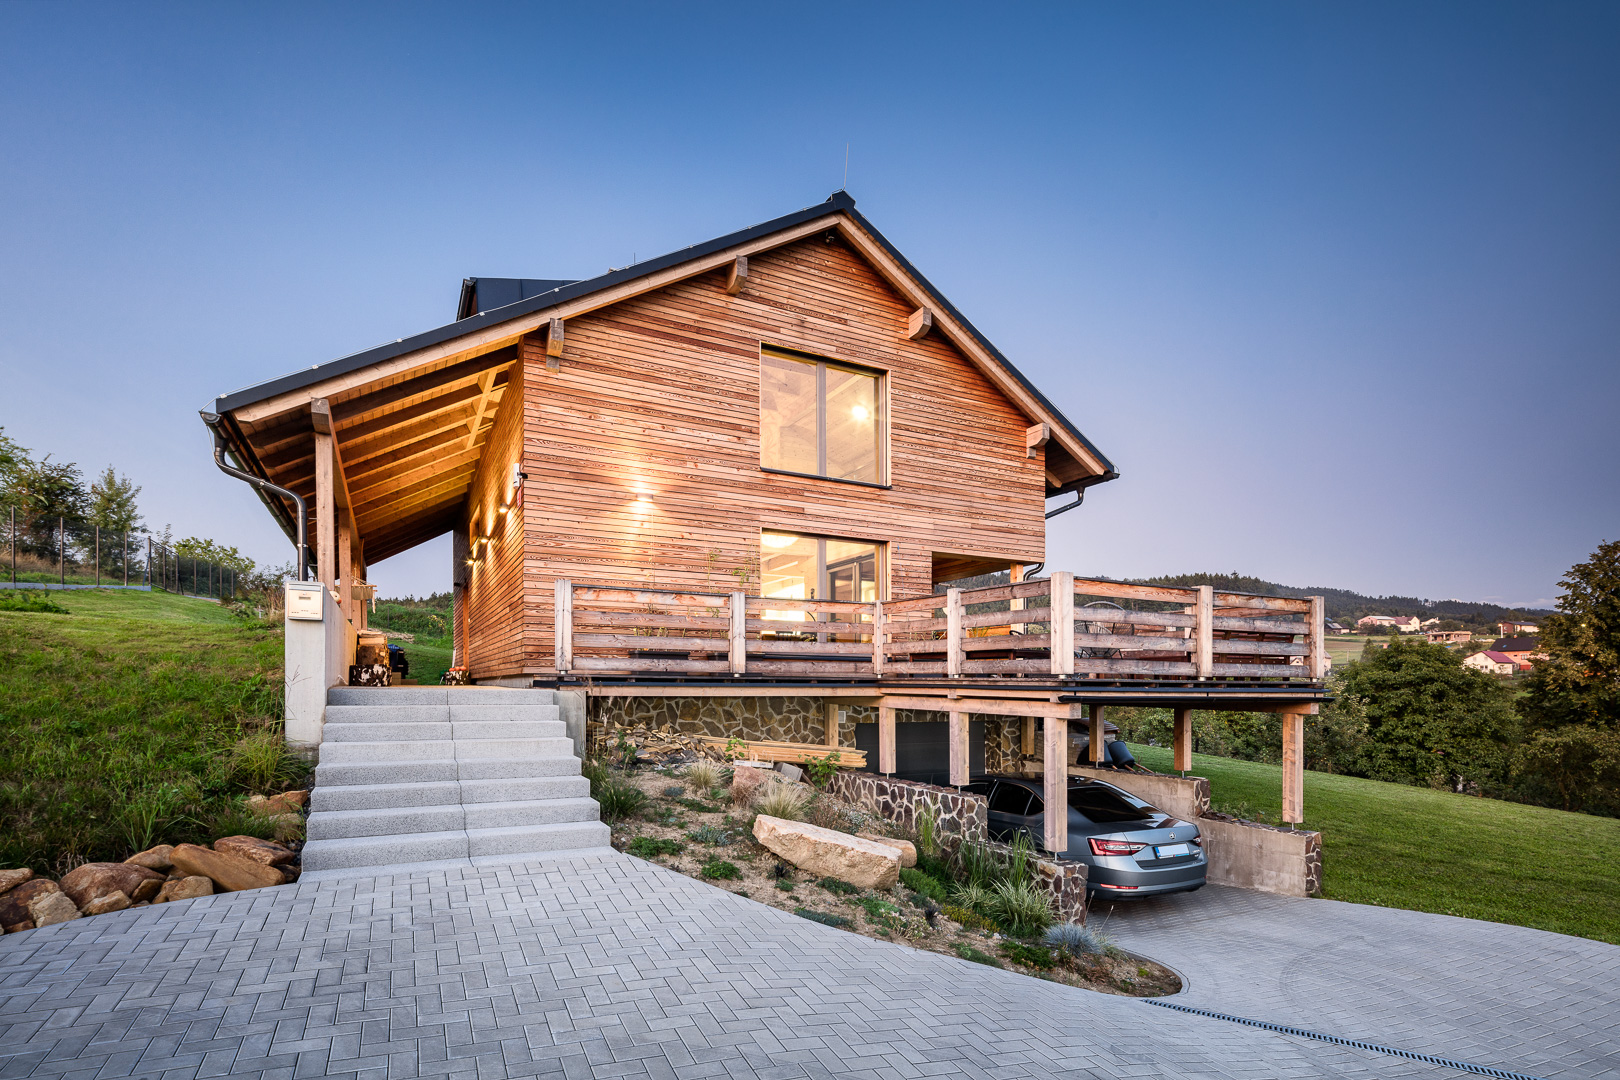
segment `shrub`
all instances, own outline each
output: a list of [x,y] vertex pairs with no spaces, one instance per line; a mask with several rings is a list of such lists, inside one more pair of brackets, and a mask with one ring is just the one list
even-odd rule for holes
[[54,602],[44,590],[19,590],[0,593],[0,611],[23,612],[27,613],[70,614],[69,610]]
[[900,909],[893,903],[876,896],[866,896],[860,901],[860,905],[864,910],[869,921],[886,929],[894,929],[899,923]]
[[1049,896],[1031,882],[1001,881],[991,889],[991,903],[987,913],[1013,936],[1028,937],[1041,933],[1054,921]]
[[960,845],[954,855],[958,876],[973,885],[988,887],[1005,878],[1006,869],[1000,858],[987,844],[980,841],[967,841]]
[[1056,960],[1054,953],[1049,947],[1028,945],[1017,942],[1003,942],[1000,950],[1009,960],[1020,965],[1045,970],[1055,966]]
[[679,805],[694,812],[703,813],[722,813],[726,810],[723,806],[690,798],[676,799]]
[[778,890],[786,892],[793,892],[795,887],[794,883],[784,879],[775,881],[775,886]]
[[739,878],[741,873],[739,868],[730,862],[718,859],[712,859],[700,869],[700,874],[703,878],[713,880],[729,880]]
[[960,884],[950,889],[949,899],[958,906],[985,914],[989,912],[992,899],[990,890],[980,885],[968,884]]
[[685,788],[680,785],[670,785],[663,788],[660,794],[664,797],[674,799],[679,799],[685,794]]
[[772,783],[754,800],[754,809],[759,813],[767,816],[792,820],[802,820],[809,800],[805,791],[801,788],[782,783]]
[[721,783],[721,773],[720,768],[711,761],[701,760],[688,765],[684,777],[687,787],[697,793],[707,792]]
[[807,759],[803,763],[806,776],[811,784],[818,788],[825,788],[839,768],[838,761],[839,755],[835,752],[829,752],[824,758],[816,759]]
[[938,903],[945,903],[948,898],[948,889],[941,881],[915,868],[904,868],[899,871],[900,879],[906,886],[917,893]]
[[925,805],[916,812],[917,847],[919,855],[931,858],[938,854],[937,816],[933,806]]
[[920,850],[915,868],[942,882],[952,882],[955,878],[955,870],[948,861],[937,856],[924,854]]
[[967,944],[959,944],[956,948],[956,953],[961,958],[976,963],[998,968],[1002,966],[995,958]]
[[633,816],[643,808],[647,801],[647,794],[631,783],[621,778],[610,768],[598,762],[588,762],[582,768],[582,773],[590,780],[591,796],[599,803],[602,819],[609,822],[618,821]]
[[684,845],[672,839],[660,839],[644,836],[638,836],[625,849],[631,854],[641,858],[648,859],[660,856],[677,854],[684,850]]
[[851,918],[840,915],[818,912],[806,908],[800,907],[794,910],[794,914],[802,918],[825,925],[838,928],[847,928],[853,925]]
[[687,833],[687,839],[700,843],[713,846],[721,846],[730,845],[735,839],[735,834],[730,830],[718,826],[706,825]]
[[943,914],[948,918],[966,928],[989,931],[997,929],[992,922],[976,912],[953,904],[947,904],[942,907]]
[[807,809],[804,820],[811,824],[836,831],[847,831],[848,825],[842,805],[835,799],[822,795],[813,800]]
[[282,730],[279,726],[247,734],[239,739],[232,748],[229,763],[231,780],[252,792],[261,793],[283,791],[287,785],[302,780],[307,772],[307,764],[288,750]]
[[1111,946],[1108,940],[1103,934],[1083,925],[1074,923],[1058,923],[1049,927],[1042,939],[1047,945],[1075,957],[1106,954]]
[[818,883],[821,887],[836,894],[845,895],[855,895],[861,892],[860,888],[848,882],[834,878],[829,877],[821,879]]
[[227,836],[245,835],[267,840],[274,839],[277,825],[272,819],[249,811],[244,804],[236,803],[216,814],[208,821],[206,829],[210,842]]

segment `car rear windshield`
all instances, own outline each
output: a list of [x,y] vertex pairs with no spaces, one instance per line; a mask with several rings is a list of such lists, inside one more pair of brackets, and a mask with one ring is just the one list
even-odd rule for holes
[[1069,788],[1068,797],[1070,807],[1080,812],[1093,822],[1106,823],[1151,820],[1156,816],[1153,811],[1136,806],[1109,789],[1095,786]]

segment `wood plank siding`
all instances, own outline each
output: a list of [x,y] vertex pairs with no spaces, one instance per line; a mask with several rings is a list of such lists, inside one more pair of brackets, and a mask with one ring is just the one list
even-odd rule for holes
[[[587,584],[759,593],[759,530],[774,529],[883,543],[886,597],[928,594],[938,554],[1017,564],[1044,560],[1044,449],[1026,453],[1029,418],[938,332],[907,339],[914,310],[846,242],[817,236],[749,256],[746,277],[735,296],[726,291],[730,265],[567,320],[562,355],[552,371],[542,349],[522,349],[485,448],[466,513],[473,537],[492,529],[493,541],[469,577],[467,659],[477,680],[553,671],[552,582],[560,577]],[[762,472],[760,465],[760,351],[763,344],[778,346],[887,371],[888,488]],[[528,477],[519,539],[515,512],[499,523],[494,511],[517,451],[519,421],[522,464]]]

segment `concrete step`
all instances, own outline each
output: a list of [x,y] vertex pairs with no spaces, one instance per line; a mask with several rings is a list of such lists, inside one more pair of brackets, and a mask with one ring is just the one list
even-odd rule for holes
[[446,699],[449,704],[555,704],[556,697],[554,691],[547,689],[497,687],[490,686],[446,687]]
[[502,704],[495,703],[479,704],[452,703],[448,706],[451,722],[487,721],[560,721],[560,707],[554,704],[528,704],[524,703]]
[[450,740],[423,740],[406,742],[339,742],[323,743],[320,754],[321,764],[339,764],[417,761],[455,759],[460,756],[457,743]]
[[446,687],[333,687],[328,689],[326,701],[329,708],[333,706],[446,706],[449,700]]
[[445,832],[465,829],[465,814],[460,804],[428,805],[312,812],[307,821],[307,836],[310,841],[408,834]]
[[588,797],[590,788],[589,780],[576,772],[574,774],[502,779],[464,779],[459,783],[460,801],[465,806],[484,803],[526,802],[551,799],[571,799]]
[[[328,786],[361,786],[421,784],[442,781],[455,781],[460,779],[457,763],[452,757],[426,761],[333,763],[322,761],[314,771],[317,788]],[[577,773],[578,763],[576,758],[574,767]]]
[[463,797],[461,784],[455,780],[425,783],[387,784],[368,784],[345,786],[317,786],[311,791],[310,802],[311,813],[335,811],[443,805],[459,805]]
[[454,742],[456,758],[460,761],[502,759],[520,760],[556,756],[573,756],[573,743],[566,737],[546,738],[491,738],[473,739],[459,738]]
[[352,742],[384,742],[445,741],[454,739],[453,727],[449,722],[359,723],[334,723],[330,721],[324,725],[322,736],[323,743]]
[[449,723],[450,719],[449,707],[443,704],[435,705],[366,705],[328,704],[325,713],[325,724],[341,723],[345,724],[376,723],[431,722]]
[[582,797],[510,802],[479,803],[463,807],[465,827],[470,831],[484,829],[598,820],[599,808],[594,798]]
[[458,778],[464,781],[499,780],[576,776],[580,775],[580,760],[570,754],[526,759],[499,757],[480,760],[463,758],[456,763]]
[[[453,730],[453,738],[457,740],[566,738],[566,728],[560,720],[489,720],[457,721],[448,726]],[[353,725],[358,726],[385,726],[381,725]]]
[[471,855],[468,834],[460,830],[402,835],[391,835],[308,841],[302,851],[301,864],[304,869],[314,871],[357,867],[382,866],[411,862],[467,858]]
[[597,820],[560,823],[477,829],[469,829],[466,833],[468,854],[473,857],[608,846],[610,838],[610,828]]

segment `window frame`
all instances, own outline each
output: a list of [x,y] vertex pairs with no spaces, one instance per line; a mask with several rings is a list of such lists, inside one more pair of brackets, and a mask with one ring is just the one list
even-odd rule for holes
[[[871,546],[874,550],[873,582],[878,596],[877,602],[883,602],[888,596],[888,541],[805,532],[793,528],[762,526],[758,530],[761,538],[767,534],[781,535],[817,542],[816,592],[831,591],[826,551],[828,541]],[[760,567],[760,599],[772,599],[764,594],[764,571]],[[763,539],[756,541],[757,548],[764,549]],[[828,600],[825,596],[807,598],[813,600]]]
[[763,460],[764,445],[763,400],[759,404],[760,471],[768,474],[805,478],[886,490],[892,488],[889,472],[890,452],[889,369],[880,366],[854,363],[762,341],[759,356],[759,380],[763,387],[765,359],[773,353],[783,359],[816,365],[817,426],[817,449],[818,467],[825,471],[828,451],[827,429],[826,372],[828,367],[874,378],[876,382],[877,436],[875,441],[877,482],[832,476],[825,472],[809,473],[769,466]]

